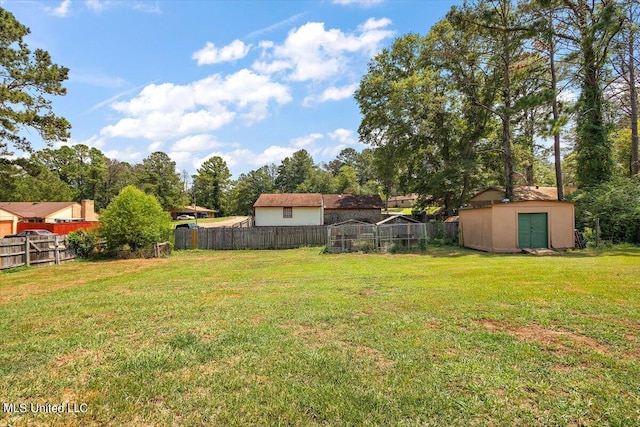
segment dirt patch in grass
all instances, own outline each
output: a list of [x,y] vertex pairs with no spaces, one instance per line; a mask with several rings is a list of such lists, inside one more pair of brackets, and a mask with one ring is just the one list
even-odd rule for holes
[[376,349],[366,346],[354,346],[355,354],[365,359],[371,360],[376,367],[382,371],[386,371],[392,369],[395,365],[394,361],[386,358],[382,352]]
[[554,330],[545,328],[537,324],[531,324],[524,326],[513,326],[490,320],[484,320],[479,323],[489,331],[501,332],[505,332],[525,342],[539,344],[549,349],[564,353],[569,351],[571,348],[584,347],[603,354],[608,354],[610,349],[604,344],[599,342],[595,339],[566,330]]
[[317,348],[332,342],[335,342],[335,332],[327,326],[322,324],[315,325],[309,324],[299,324],[290,322],[286,324],[285,328],[291,331],[292,335],[301,339],[309,346],[313,348]]

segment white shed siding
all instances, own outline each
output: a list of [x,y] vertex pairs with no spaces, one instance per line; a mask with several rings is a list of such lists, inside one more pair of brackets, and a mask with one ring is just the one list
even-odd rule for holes
[[314,225],[323,225],[323,209],[320,207],[292,207],[292,218],[283,218],[283,207],[255,207],[255,226],[291,226]]

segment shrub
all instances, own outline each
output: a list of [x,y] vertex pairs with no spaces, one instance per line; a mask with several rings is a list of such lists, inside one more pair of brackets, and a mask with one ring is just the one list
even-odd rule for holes
[[133,253],[142,254],[144,249],[155,243],[169,240],[172,230],[171,219],[168,212],[164,211],[154,196],[146,194],[132,186],[127,186],[113,200],[107,208],[102,211],[100,218],[101,225],[100,236],[106,239],[108,249],[112,251],[121,250],[127,248]]
[[615,243],[630,242],[640,242],[640,178],[627,178],[617,177],[608,182],[600,184],[589,189],[574,194],[570,199],[576,202],[576,227],[585,231],[589,228],[594,228],[598,218],[600,226],[600,238]]
[[69,246],[74,251],[77,256],[84,258],[88,258],[93,252],[97,243],[97,235],[95,231],[80,229],[68,234],[67,238]]

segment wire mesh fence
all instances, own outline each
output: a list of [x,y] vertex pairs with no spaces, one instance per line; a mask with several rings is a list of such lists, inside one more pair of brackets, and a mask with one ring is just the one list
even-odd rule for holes
[[327,250],[334,253],[349,252],[369,252],[373,251],[390,252],[398,250],[425,249],[429,241],[438,240],[457,242],[458,223],[421,223],[389,224],[379,225],[351,222],[333,225],[328,227]]

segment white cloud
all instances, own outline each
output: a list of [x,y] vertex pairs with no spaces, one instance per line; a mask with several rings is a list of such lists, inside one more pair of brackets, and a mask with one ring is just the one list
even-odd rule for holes
[[161,151],[162,147],[163,149],[164,143],[161,141],[157,141],[152,143],[147,146],[147,150],[150,152],[154,152]]
[[370,56],[379,50],[382,41],[393,36],[393,31],[383,29],[390,25],[391,21],[385,18],[380,20],[370,19],[359,27],[355,33],[346,33],[338,29],[325,30],[324,23],[316,22],[310,22],[291,31],[282,45],[263,43],[259,44],[263,51],[263,58],[252,65],[254,69],[264,73],[268,72],[273,73],[291,70],[288,78],[294,81],[321,81],[337,76],[346,70],[351,59],[350,54],[359,54]]
[[329,133],[328,136],[332,139],[348,145],[355,144],[357,140],[354,135],[354,131],[342,128],[341,128]]
[[172,151],[195,152],[201,151],[208,150],[219,147],[223,145],[215,140],[211,135],[205,134],[201,134],[197,135],[194,135],[183,138],[174,143],[171,149]]
[[151,84],[144,87],[138,96],[129,101],[117,102],[112,104],[112,108],[117,111],[126,114],[137,116],[151,112],[165,112],[184,111],[193,108],[195,104],[192,89],[186,86],[175,85],[171,83],[159,84],[161,85]]
[[207,42],[204,48],[196,52],[192,56],[192,58],[197,60],[198,65],[204,65],[235,61],[244,58],[249,52],[251,48],[251,45],[246,45],[241,41],[236,39],[228,45],[218,49],[213,42]]
[[358,82],[350,85],[339,87],[334,86],[327,88],[318,96],[309,96],[304,99],[303,105],[307,106],[315,102],[339,101],[344,99],[351,98],[358,87]]
[[57,7],[53,8],[47,7],[46,10],[49,13],[55,16],[63,18],[69,16],[70,12],[71,4],[71,0],[63,0],[61,4]]
[[109,2],[107,1],[95,0],[86,0],[85,3],[87,7],[88,8],[95,13],[100,13],[108,8],[109,4]]
[[103,151],[104,155],[108,158],[112,159],[116,159],[119,161],[136,162],[142,159],[144,154],[139,151],[135,151],[130,147],[125,150],[119,150],[115,149],[113,150]]
[[162,13],[162,11],[157,1],[153,2],[137,2],[133,4],[133,9],[138,11],[157,14]]
[[313,133],[308,135],[296,138],[291,141],[291,145],[297,149],[311,148],[314,142],[319,140],[323,138],[323,134],[319,133]]
[[101,135],[108,138],[144,138],[150,140],[159,140],[164,141],[195,133],[213,131],[232,121],[235,113],[224,110],[215,111],[203,110],[185,113],[179,112],[151,112],[142,116],[123,118],[115,124],[107,126],[100,131]]
[[226,109],[223,105],[229,108],[244,110],[255,120],[266,116],[269,103],[285,104],[291,101],[290,89],[282,84],[274,82],[267,76],[257,74],[249,70],[244,69],[223,78],[219,73],[187,85],[177,85],[170,83],[148,85],[141,91],[139,95],[131,100],[112,104],[112,108],[121,113],[136,117],[154,113],[184,113],[195,109],[200,106],[219,111]]

